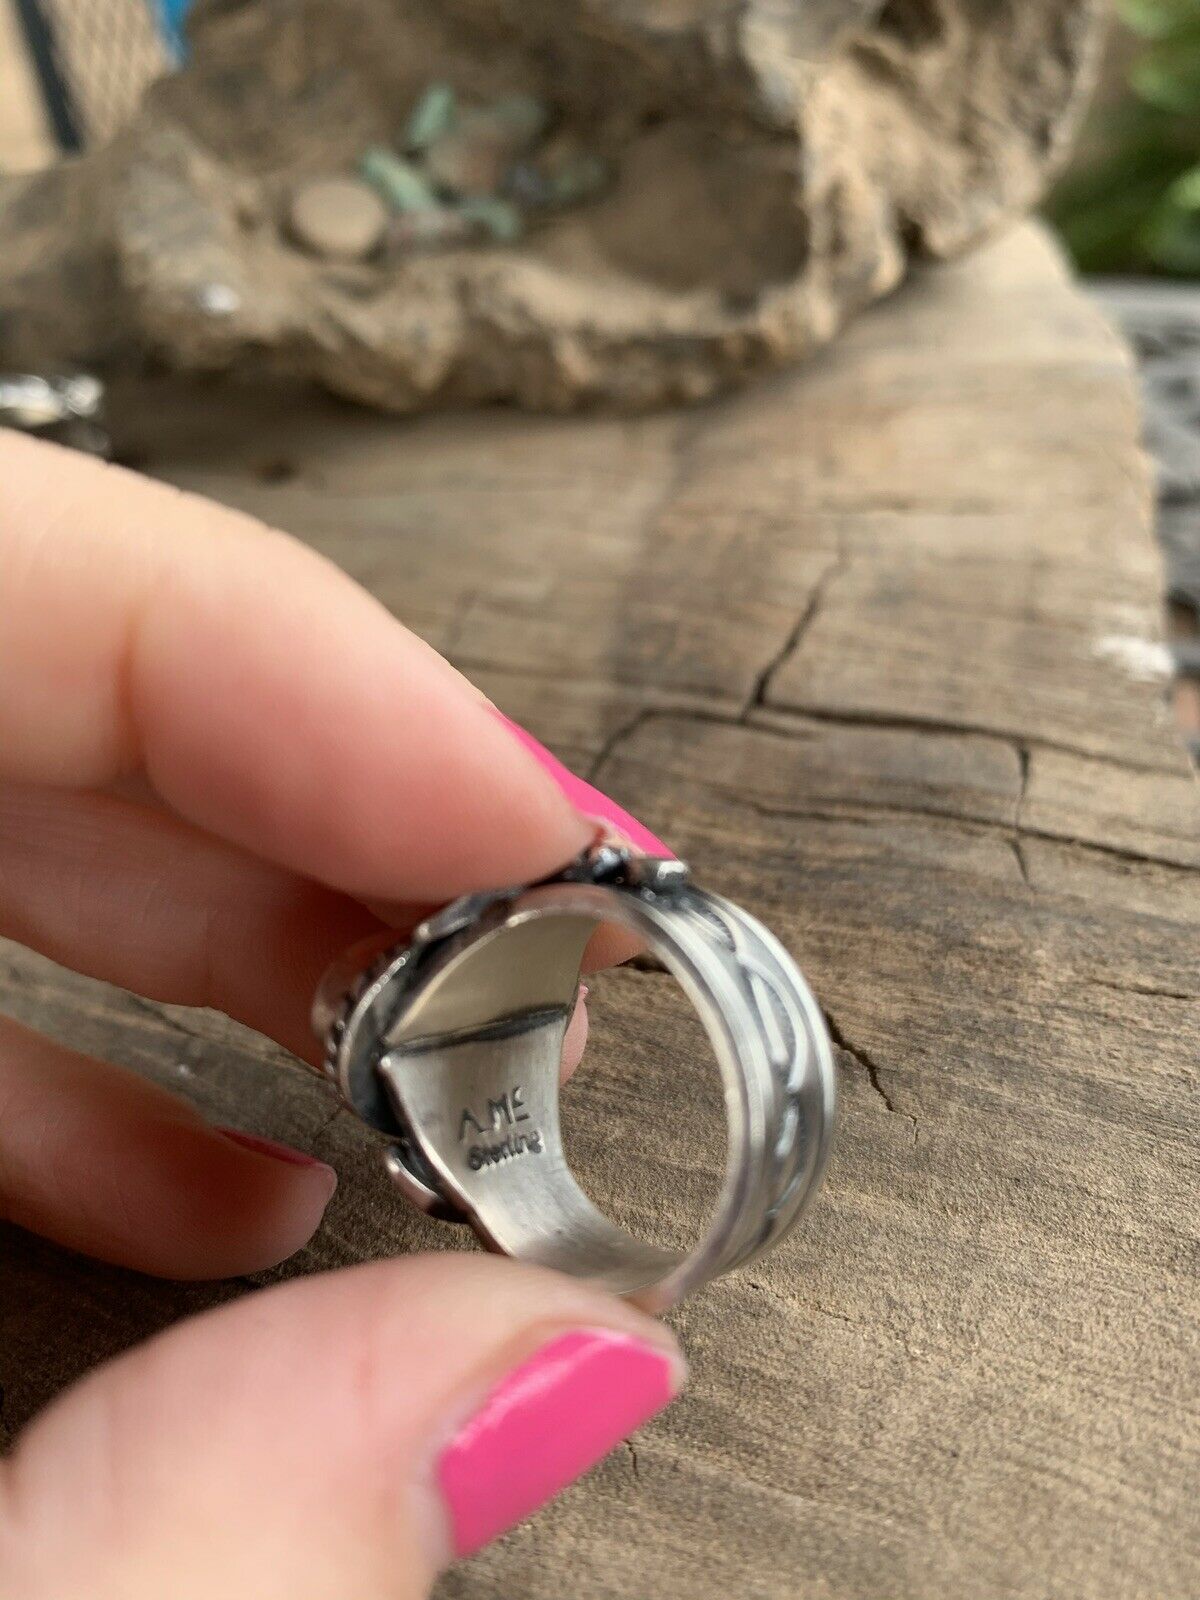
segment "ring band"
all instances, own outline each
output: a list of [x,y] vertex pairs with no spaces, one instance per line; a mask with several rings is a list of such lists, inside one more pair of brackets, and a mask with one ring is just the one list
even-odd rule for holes
[[[386,1160],[396,1184],[414,1204],[438,1217],[469,1223],[488,1248],[593,1281],[652,1310],[666,1309],[706,1281],[756,1258],[785,1235],[818,1188],[828,1154],[835,1109],[835,1074],[829,1036],[819,1007],[791,958],[763,926],[739,908],[694,886],[683,862],[642,857],[600,843],[551,880],[462,898],[420,925],[406,945],[350,953],[323,980],[314,1009],[314,1026],[326,1045],[325,1069],[348,1107],[393,1140]],[[599,922],[619,925],[639,937],[677,980],[705,1027],[721,1072],[728,1127],[726,1174],[712,1217],[695,1248],[685,1255],[642,1242],[604,1216],[579,1186],[562,1151],[558,1096],[563,1039],[576,1003],[583,950]]]

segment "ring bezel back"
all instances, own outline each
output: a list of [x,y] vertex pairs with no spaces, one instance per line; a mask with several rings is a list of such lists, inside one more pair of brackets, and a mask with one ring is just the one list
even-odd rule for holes
[[[795,965],[766,929],[744,912],[692,886],[682,863],[643,860],[603,845],[544,883],[462,898],[420,926],[409,944],[385,948],[367,962],[331,1008],[328,991],[316,1014],[325,1022],[328,1070],[348,1106],[393,1141],[387,1160],[392,1177],[411,1202],[433,1215],[470,1224],[487,1247],[586,1277],[659,1310],[708,1278],[752,1258],[786,1234],[816,1191],[827,1159],[834,1114],[833,1052],[821,1012]],[[588,933],[609,920],[633,930],[674,975],[703,1021],[722,1072],[728,1123],[728,1155],[721,1195],[698,1245],[686,1255],[660,1250],[618,1229],[587,1198],[565,1162],[558,1119],[558,1069]]]

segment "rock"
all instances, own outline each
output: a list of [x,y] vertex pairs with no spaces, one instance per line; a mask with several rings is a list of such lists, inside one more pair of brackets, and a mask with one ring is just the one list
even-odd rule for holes
[[457,208],[458,214],[480,230],[484,236],[497,243],[505,244],[512,243],[521,237],[523,230],[523,220],[518,207],[509,200],[490,196],[466,199]]
[[568,136],[553,141],[533,158],[516,163],[507,174],[506,191],[515,199],[532,208],[568,206],[594,198],[610,185],[613,175],[610,167],[603,157],[583,148],[578,139]]
[[541,101],[530,95],[515,94],[502,97],[479,111],[478,116],[482,125],[494,127],[500,142],[506,145],[512,155],[518,155],[532,148],[544,134],[550,119],[548,109]]
[[[87,364],[148,349],[188,368],[283,366],[353,397],[398,410],[497,397],[557,410],[597,403],[628,409],[701,398],[813,351],[860,309],[901,283],[914,261],[957,255],[1036,202],[1067,145],[1093,74],[1102,28],[1102,0],[692,0],[563,0],[551,7],[520,0],[346,0],[198,0],[185,69],[159,84],[119,143],[0,194],[0,364]],[[287,254],[274,228],[245,222],[247,188],[272,195],[310,169],[313,149],[350,168],[370,146],[392,153],[415,109],[423,159],[453,197],[497,194],[547,119],[593,164],[563,178],[573,203],[546,203],[518,250],[386,252],[370,296]],[[205,313],[197,292],[203,283],[228,284],[237,307],[219,318]],[[427,85],[452,88],[459,115],[429,109]]]
[[460,208],[437,204],[427,209],[409,212],[394,219],[389,230],[389,249],[397,256],[414,253],[456,249],[478,242],[484,233],[480,223]]
[[349,177],[332,177],[309,181],[297,188],[292,195],[288,216],[289,231],[296,242],[318,257],[333,260],[360,260],[372,254],[383,240],[388,220],[386,208],[377,194],[363,181]]
[[482,197],[495,194],[502,185],[511,160],[510,153],[493,128],[463,120],[431,145],[426,152],[426,166],[430,177],[438,189],[450,195]]
[[534,211],[551,206],[554,202],[554,187],[539,163],[531,161],[522,161],[514,164],[505,176],[504,192],[519,205]]

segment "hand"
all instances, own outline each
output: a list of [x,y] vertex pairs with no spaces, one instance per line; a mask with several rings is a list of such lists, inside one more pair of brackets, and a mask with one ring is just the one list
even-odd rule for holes
[[[566,862],[595,834],[584,810],[654,848],[652,836],[505,722],[466,681],[329,563],[250,519],[50,446],[0,432],[0,932],[80,971],[167,1002],[217,1007],[312,1061],[308,1003],[324,965],[352,941],[469,889],[539,876]],[[91,1375],[34,1422],[0,1472],[0,1589],[8,1600],[339,1600],[420,1596],[445,1562],[489,1540],[573,1478],[672,1397],[682,1365],[665,1329],[570,1279],[485,1256],[437,1254],[292,1281],[186,1323]],[[286,1258],[316,1229],[336,1182],[332,1170],[300,1152],[208,1126],[194,1109],[146,1082],[0,1019],[0,1215],[68,1246],[143,1271],[184,1278],[243,1274]],[[582,1008],[571,1041],[582,1049]]]

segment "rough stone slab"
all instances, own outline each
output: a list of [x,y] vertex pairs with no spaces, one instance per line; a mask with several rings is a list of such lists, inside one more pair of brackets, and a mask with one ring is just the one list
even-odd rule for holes
[[[396,412],[505,399],[550,412],[604,406],[624,411],[707,398],[824,345],[856,311],[894,289],[916,262],[957,255],[1036,203],[1066,153],[1098,66],[1107,10],[1100,0],[743,0],[558,0],[341,0],[258,0],[233,12],[219,0],[190,8],[187,59],[157,85],[119,139],[27,185],[6,185],[0,211],[0,364],[114,362],[147,349],[175,368],[313,376],[340,393]],[[550,143],[567,138],[607,176],[590,200],[512,214],[521,237],[504,248],[407,249],[404,235],[437,224],[430,210],[398,219],[378,248],[355,261],[315,259],[279,227],[297,185],[357,169],[368,149],[395,149],[415,104],[438,81],[476,111],[500,94],[532,95],[554,127]]]
[[[1117,1600],[1200,1593],[1198,1276],[1200,804],[1160,693],[1096,641],[1157,638],[1160,584],[1128,359],[1039,235],[1026,228],[962,265],[936,272],[854,327],[838,350],[803,372],[687,417],[540,423],[499,414],[397,425],[318,400],[298,410],[221,390],[128,396],[126,444],[149,470],[258,511],[311,539],[362,579],[520,718],[668,837],[712,885],[752,906],[798,951],[841,1039],[842,1126],[826,1191],[807,1224],[765,1262],[702,1293],[675,1316],[694,1370],[684,1399],[544,1514],[442,1581],[442,1600],[615,1600],[633,1595]],[[277,1051],[221,1020],[151,1005],[72,977],[10,946],[0,952],[0,1004],[194,1094],[211,1112],[296,1141],[337,1162],[343,1185],[301,1270],[401,1248],[454,1246],[459,1236],[396,1208],[365,1136]],[[686,1011],[662,977],[626,971],[599,980],[588,1066],[567,1091],[570,1146],[583,1175],[629,1224],[671,1240],[715,1182],[721,1152],[704,1117],[717,1100]],[[236,1286],[172,1288],[76,1261],[11,1230],[3,1236],[0,1366],[10,1428],[88,1362]]]

